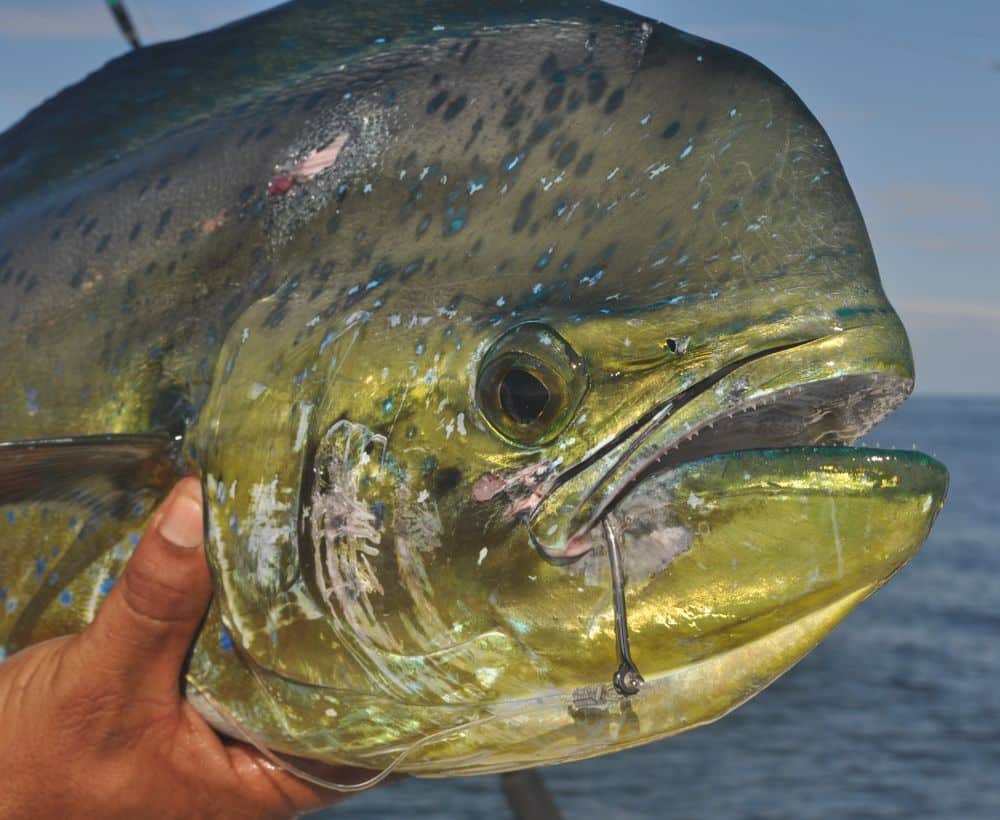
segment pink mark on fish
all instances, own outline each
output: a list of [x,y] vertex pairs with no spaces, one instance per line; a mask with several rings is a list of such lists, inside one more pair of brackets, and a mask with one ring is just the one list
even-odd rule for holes
[[532,512],[544,499],[544,495],[536,490],[532,492],[513,503],[510,509],[511,515],[518,515],[524,512]]
[[302,185],[334,165],[337,159],[350,138],[350,133],[342,132],[323,148],[313,151],[290,170],[281,172],[271,180],[268,186],[268,194],[272,196],[283,196],[287,194],[297,185]]
[[226,221],[226,211],[222,210],[217,215],[206,220],[201,225],[201,230],[204,235],[209,235],[223,227]]
[[295,167],[291,172],[299,182],[304,182],[316,176],[332,166],[349,140],[350,136],[348,132],[342,132],[336,136],[334,140],[325,147],[312,152]]
[[271,180],[268,185],[268,195],[273,196],[283,196],[289,192],[298,182],[293,175],[287,172],[278,175]]
[[500,474],[490,473],[480,476],[473,485],[472,492],[474,499],[481,503],[489,502],[502,493],[509,498],[508,514],[513,517],[525,513],[530,513],[543,501],[550,484],[548,480],[552,470],[552,465],[546,461]]
[[483,474],[474,484],[472,489],[473,495],[476,501],[483,503],[490,500],[505,489],[507,485],[503,478],[495,474]]
[[563,553],[565,557],[573,557],[581,555],[591,551],[594,546],[589,531],[575,535],[567,542],[566,547]]

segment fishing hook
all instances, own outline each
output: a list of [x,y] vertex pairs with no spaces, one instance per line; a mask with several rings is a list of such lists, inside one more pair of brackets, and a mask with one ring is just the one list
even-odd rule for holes
[[626,605],[625,600],[625,578],[620,549],[617,522],[612,520],[612,514],[607,514],[602,521],[607,540],[613,590],[613,602],[615,614],[615,626],[619,666],[613,676],[614,687],[620,694],[627,697],[637,694],[644,680],[631,657],[630,651]]

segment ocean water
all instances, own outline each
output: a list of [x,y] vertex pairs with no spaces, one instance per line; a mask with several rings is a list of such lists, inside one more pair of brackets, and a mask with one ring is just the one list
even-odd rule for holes
[[[928,542],[909,565],[850,616],[816,651],[754,700],[713,725],[651,745],[588,761],[543,769],[543,777],[567,820],[626,818],[734,818],[904,818],[992,819],[1000,817],[1000,399],[912,399],[870,435],[868,443],[907,449],[914,444],[942,460],[952,472],[949,499]],[[313,819],[406,817],[415,820],[510,817],[497,776],[433,781],[413,779],[367,792],[341,806],[313,815]]]

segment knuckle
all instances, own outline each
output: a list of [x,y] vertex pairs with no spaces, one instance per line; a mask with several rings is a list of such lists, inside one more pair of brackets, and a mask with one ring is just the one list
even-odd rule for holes
[[184,583],[189,573],[178,572],[172,569],[170,573],[150,562],[133,560],[127,565],[120,582],[122,597],[132,613],[144,620],[167,625],[187,621],[200,614],[191,600],[190,587]]

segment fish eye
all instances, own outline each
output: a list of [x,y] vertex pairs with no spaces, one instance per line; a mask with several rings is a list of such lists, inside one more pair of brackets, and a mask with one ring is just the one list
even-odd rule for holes
[[590,382],[583,361],[562,337],[550,328],[539,323],[526,323],[515,328],[499,339],[484,356],[476,386],[477,405],[492,429],[504,439],[522,446],[538,446],[551,442],[566,426],[572,418]]
[[506,374],[499,384],[499,401],[505,412],[518,424],[529,424],[542,416],[551,399],[551,394],[543,381],[528,371],[519,367],[512,367]]

